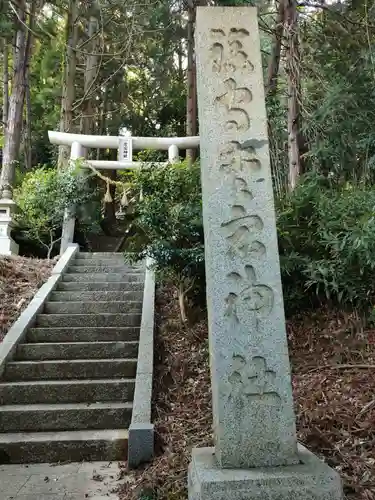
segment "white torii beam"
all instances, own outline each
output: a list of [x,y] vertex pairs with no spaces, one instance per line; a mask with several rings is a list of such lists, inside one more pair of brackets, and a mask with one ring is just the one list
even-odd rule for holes
[[[163,166],[169,162],[125,162],[117,161],[95,160],[86,160],[86,164],[90,165],[95,168],[101,170],[125,170],[138,169],[142,167]],[[85,167],[85,165],[82,166]]]
[[[121,136],[107,136],[85,135],[53,131],[48,131],[49,140],[52,144],[69,146],[76,142],[87,148],[118,149]],[[133,150],[142,150],[146,149],[163,150],[168,150],[170,146],[174,145],[180,149],[193,149],[199,147],[199,136],[191,136],[189,137],[131,137]]]

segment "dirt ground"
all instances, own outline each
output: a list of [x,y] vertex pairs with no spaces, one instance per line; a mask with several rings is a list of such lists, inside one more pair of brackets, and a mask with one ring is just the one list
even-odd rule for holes
[[45,260],[20,257],[0,257],[0,342],[11,325],[28,304],[39,287],[46,281],[55,262],[52,260]]
[[[327,311],[320,311],[315,314],[292,318],[287,324],[299,440],[338,471],[343,479],[347,500],[375,500],[375,329],[361,330],[353,316]],[[151,464],[131,474],[130,479],[123,487],[120,496],[123,500],[134,498],[145,500],[181,500],[187,498],[186,485],[187,468],[192,447],[212,445],[211,416],[211,400],[208,359],[207,323],[203,313],[201,320],[189,327],[182,326],[179,317],[178,301],[172,289],[165,288],[158,291],[153,416],[156,427],[156,458]],[[20,257],[0,258],[0,340],[4,336],[9,327],[29,302],[35,292],[47,279],[54,262]]]
[[[343,479],[346,498],[350,500],[375,500],[375,330],[368,330],[359,334],[352,316],[324,311],[320,311],[314,315],[292,318],[287,324],[290,354],[293,374],[293,384],[299,440],[338,471]],[[124,486],[120,495],[121,500],[135,498],[145,500],[182,500],[187,498],[186,482],[188,465],[192,447],[212,445],[211,416],[211,401],[208,358],[207,323],[205,318],[188,328],[181,326],[177,301],[172,290],[166,288],[158,292],[154,395],[154,419],[157,435],[157,456],[153,462],[142,469],[131,473],[131,480]]]

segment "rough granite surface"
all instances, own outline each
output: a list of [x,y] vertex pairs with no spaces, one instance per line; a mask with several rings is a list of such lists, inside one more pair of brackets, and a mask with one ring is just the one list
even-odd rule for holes
[[267,124],[256,8],[203,7],[197,9],[196,40],[198,104],[199,112],[203,209],[207,294],[213,404],[214,435],[217,457],[223,467],[245,468],[294,464],[298,462],[297,445],[278,251],[272,183],[268,147]]
[[213,448],[206,448],[193,450],[193,458],[189,468],[189,500],[343,500],[340,475],[299,444],[298,451],[298,456],[300,463],[296,465],[264,468],[245,469],[221,469],[216,462]]

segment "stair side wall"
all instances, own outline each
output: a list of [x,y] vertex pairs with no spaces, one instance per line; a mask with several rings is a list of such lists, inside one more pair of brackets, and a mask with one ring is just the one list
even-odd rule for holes
[[150,461],[154,454],[154,426],[151,422],[151,408],[153,377],[154,326],[155,292],[155,275],[152,267],[153,261],[149,258],[146,263],[146,270],[144,290],[139,345],[138,358],[133,407],[132,420],[129,429],[128,452],[128,463],[129,467],[134,468],[142,463]]
[[63,274],[71,263],[79,249],[78,244],[70,244],[67,248],[54,267],[49,278],[35,294],[33,298],[29,304],[19,317],[13,324],[9,330],[0,346],[0,376],[4,375],[3,374],[6,362],[12,358],[16,351],[18,344],[22,343],[26,336],[28,329],[34,325],[37,314],[43,311],[45,304],[61,279]]

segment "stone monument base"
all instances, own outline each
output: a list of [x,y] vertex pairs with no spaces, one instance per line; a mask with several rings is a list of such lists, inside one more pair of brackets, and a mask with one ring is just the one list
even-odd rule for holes
[[19,251],[19,247],[17,243],[11,238],[7,236],[5,237],[0,237],[0,255],[7,255],[5,256],[14,255],[18,255]]
[[338,473],[332,469],[301,445],[297,445],[301,464],[290,466],[247,469],[222,469],[217,465],[214,453],[214,448],[207,448],[193,449],[191,463],[189,467],[189,500],[343,500],[341,479]]

